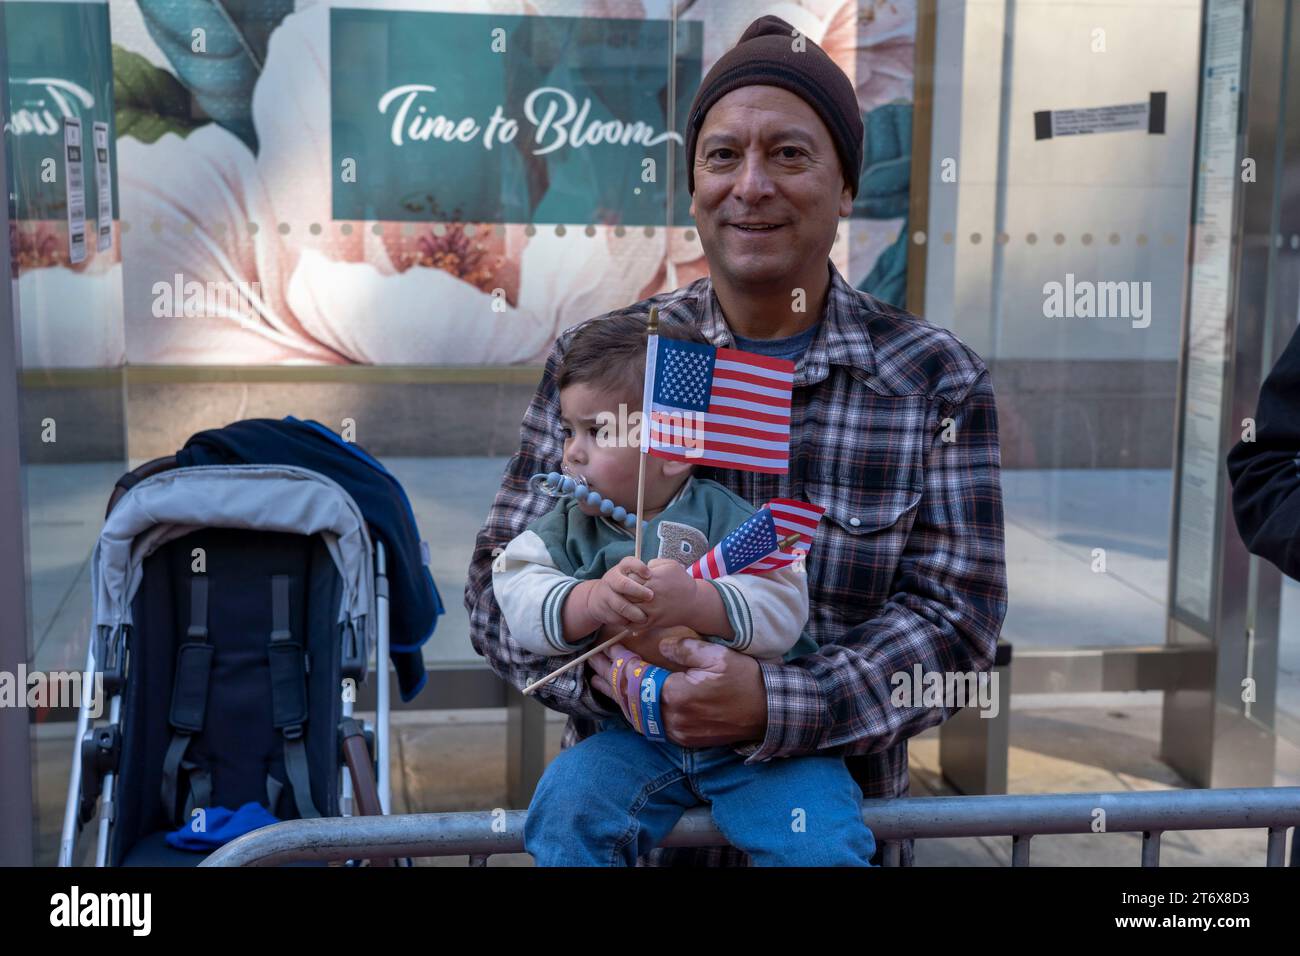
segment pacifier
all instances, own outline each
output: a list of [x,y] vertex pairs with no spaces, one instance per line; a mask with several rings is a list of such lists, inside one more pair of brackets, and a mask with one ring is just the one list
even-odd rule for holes
[[532,491],[556,498],[572,495],[579,501],[591,507],[598,507],[602,514],[623,525],[630,530],[636,528],[637,519],[635,515],[594,490],[583,475],[571,476],[553,471],[549,473],[537,473],[529,479],[529,486]]

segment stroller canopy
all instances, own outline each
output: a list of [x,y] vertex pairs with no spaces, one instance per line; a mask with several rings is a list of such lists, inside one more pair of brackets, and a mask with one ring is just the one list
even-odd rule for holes
[[171,469],[138,482],[114,507],[103,526],[92,559],[92,590],[94,597],[94,625],[112,628],[131,623],[131,603],[140,585],[142,562],[164,543],[204,527],[223,527],[321,536],[343,581],[339,622],[351,620],[360,630],[363,618],[368,645],[373,647],[378,625],[373,611],[371,539],[359,507],[343,488],[329,478],[307,469],[281,465],[214,465]]

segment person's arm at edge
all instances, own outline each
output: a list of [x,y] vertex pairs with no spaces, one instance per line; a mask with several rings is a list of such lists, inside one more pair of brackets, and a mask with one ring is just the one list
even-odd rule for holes
[[1232,504],[1237,528],[1248,549],[1272,563],[1289,576],[1300,579],[1300,331],[1299,327],[1261,387],[1255,418],[1254,442],[1240,441],[1229,451],[1226,464],[1232,487]]

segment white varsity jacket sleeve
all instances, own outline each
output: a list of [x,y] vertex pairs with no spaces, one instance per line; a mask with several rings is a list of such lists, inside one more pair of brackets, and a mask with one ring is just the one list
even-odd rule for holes
[[753,574],[733,574],[709,581],[719,590],[734,633],[732,640],[717,639],[718,643],[757,658],[780,657],[798,641],[808,617],[809,603],[806,573],[791,566],[779,570]]
[[568,655],[591,644],[597,631],[577,644],[570,645],[564,640],[561,610],[570,592],[580,581],[557,568],[542,538],[531,530],[526,530],[510,541],[504,550],[494,558],[492,580],[493,592],[512,638],[532,653],[551,656]]

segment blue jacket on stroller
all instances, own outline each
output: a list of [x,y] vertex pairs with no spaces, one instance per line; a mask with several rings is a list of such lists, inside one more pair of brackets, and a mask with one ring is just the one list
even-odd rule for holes
[[233,464],[275,464],[297,466],[323,474],[338,483],[356,502],[375,535],[382,540],[390,557],[388,572],[392,592],[390,659],[394,666],[402,701],[408,701],[417,695],[427,681],[421,649],[431,635],[444,608],[429,569],[410,503],[400,484],[382,464],[354,443],[348,442],[319,422],[288,417],[282,420],[250,419],[194,434],[176,456],[178,466]]

